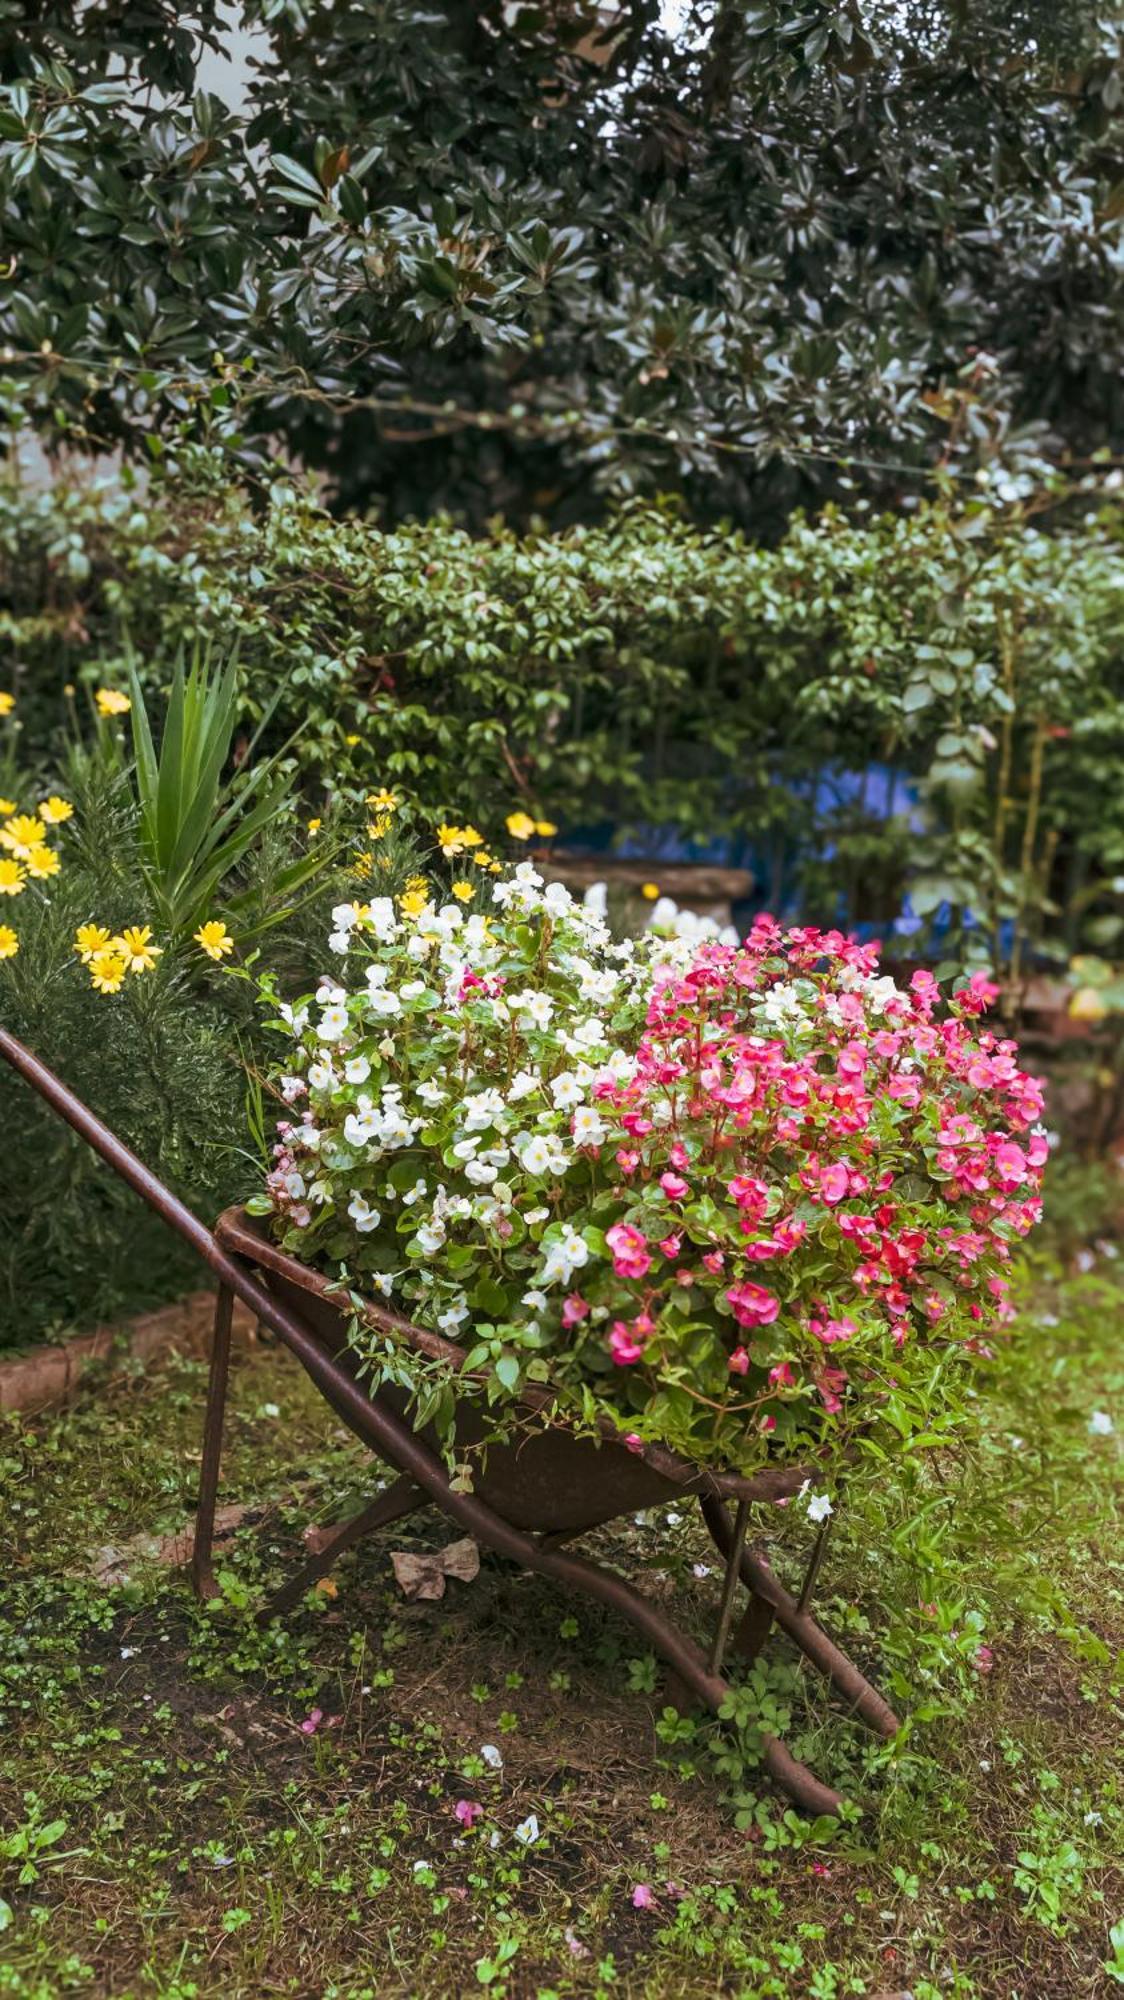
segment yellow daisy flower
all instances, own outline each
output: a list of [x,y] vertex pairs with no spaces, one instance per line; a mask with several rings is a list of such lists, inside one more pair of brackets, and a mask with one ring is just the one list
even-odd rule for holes
[[4,690],[0,695],[0,717],[6,717],[13,712],[15,705],[15,697],[10,693]]
[[0,818],[7,818],[16,813],[17,809],[17,802],[4,798],[0,798]]
[[319,817],[313,817],[307,823],[307,829],[309,833],[314,835],[320,830],[322,822]]
[[366,804],[375,814],[390,814],[397,810],[398,800],[393,793],[384,787],[366,797]]
[[399,897],[400,908],[407,917],[417,917],[427,905],[429,899],[425,889],[409,889]]
[[6,959],[14,956],[18,952],[19,944],[17,933],[9,925],[0,925],[0,959]]
[[556,824],[545,819],[534,822],[534,830],[537,835],[547,839],[557,833],[558,829]]
[[493,866],[493,859],[488,851],[482,848],[471,856],[472,863],[481,868],[488,868]]
[[95,701],[99,715],[106,718],[123,715],[129,712],[131,705],[129,697],[117,690],[99,687],[95,694]]
[[452,895],[459,901],[464,902],[471,900],[474,893],[473,885],[466,881],[460,881],[453,884],[451,890]]
[[0,828],[0,844],[22,860],[26,860],[33,849],[44,845],[46,838],[46,828],[40,819],[29,815],[17,815],[7,818]]
[[391,825],[391,815],[383,813],[368,824],[367,837],[373,841],[381,840],[389,830]]
[[235,942],[222,920],[210,920],[202,925],[194,935],[194,940],[211,959],[218,962],[233,952]]
[[515,839],[522,841],[528,841],[534,836],[536,829],[535,821],[524,811],[518,810],[508,816],[505,823],[508,831]]
[[24,862],[28,875],[35,879],[46,880],[60,873],[61,864],[57,852],[45,845],[32,848],[25,858]]
[[467,848],[477,848],[483,844],[483,836],[473,826],[469,825],[460,829],[460,836],[463,846]]
[[112,945],[94,953],[89,960],[89,968],[92,986],[100,993],[107,995],[115,994],[123,983],[127,969],[125,959],[113,949]]
[[40,802],[38,810],[40,817],[49,825],[60,824],[72,818],[74,808],[69,802],[55,794]]
[[658,884],[647,882],[641,886],[641,894],[643,898],[650,901],[654,901],[658,899],[661,893]]
[[348,747],[353,747],[361,741],[360,736],[356,733],[349,733],[345,735],[345,742]]
[[373,856],[366,852],[355,855],[353,862],[353,872],[362,879],[370,875],[373,865]]
[[89,963],[95,955],[103,951],[110,945],[111,935],[107,928],[90,923],[80,926],[76,931],[73,949],[80,957],[83,963]]
[[21,893],[25,885],[25,873],[19,862],[13,859],[0,858],[0,895],[14,896]]
[[462,829],[452,824],[443,824],[438,827],[436,836],[443,855],[447,858],[452,858],[464,851],[465,843]]
[[162,949],[151,943],[151,927],[132,926],[127,928],[111,941],[111,948],[123,958],[129,971],[137,975],[154,969],[156,960],[162,953]]

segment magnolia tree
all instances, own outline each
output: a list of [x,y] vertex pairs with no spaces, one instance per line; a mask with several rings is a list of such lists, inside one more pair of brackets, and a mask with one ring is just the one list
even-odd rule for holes
[[[744,945],[673,937],[615,941],[601,918],[522,863],[510,877],[461,894],[492,896],[486,911],[426,892],[337,908],[330,946],[339,968],[308,998],[280,1006],[269,980],[264,995],[290,1045],[278,1083],[286,1104],[267,1192],[257,1201],[286,1248],[463,1345],[470,1375],[456,1391],[508,1404],[529,1381],[552,1384],[562,1410],[586,1421],[608,1413],[630,1443],[661,1439],[694,1458],[748,1471],[778,1454],[871,1447],[949,1421],[964,1360],[986,1353],[987,1327],[1007,1315],[1011,1248],[1040,1215],[1039,1186],[1047,1149],[1039,1083],[1019,1069],[1015,1044],[978,1024],[995,991],[979,974],[943,1009],[933,975],[916,971],[907,992],[877,971],[876,947],[761,917]],[[433,1414],[432,1383],[419,1400]]]

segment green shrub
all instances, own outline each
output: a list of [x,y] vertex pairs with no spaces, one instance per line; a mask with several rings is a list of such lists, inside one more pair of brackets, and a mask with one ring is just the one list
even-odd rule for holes
[[[907,888],[918,917],[971,907],[986,926],[974,948],[1024,964],[1028,942],[1112,945],[1124,908],[1113,882],[1124,870],[1124,793],[1109,781],[1124,742],[1124,604],[1115,516],[1071,520],[1047,533],[1025,509],[973,501],[958,512],[936,501],[892,517],[796,519],[775,549],[689,525],[673,513],[636,504],[602,527],[520,536],[497,525],[481,540],[441,519],[384,533],[369,519],[334,519],[296,485],[274,485],[262,506],[224,479],[219,458],[189,488],[157,481],[147,494],[64,486],[35,497],[0,488],[0,620],[26,743],[45,756],[69,686],[123,677],[127,639],[143,648],[152,677],[167,682],[178,649],[199,639],[237,640],[245,678],[247,730],[273,704],[273,741],[300,724],[299,754],[311,803],[389,782],[424,815],[472,816],[490,834],[513,805],[528,805],[565,826],[609,820],[622,827],[668,827],[701,844],[752,841],[767,905],[801,889],[818,918],[892,920]],[[910,780],[912,805],[887,819],[859,781],[836,803],[831,775],[882,765]]]

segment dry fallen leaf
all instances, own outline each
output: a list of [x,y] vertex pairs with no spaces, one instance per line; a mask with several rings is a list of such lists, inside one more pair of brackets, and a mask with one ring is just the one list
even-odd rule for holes
[[451,1576],[465,1582],[473,1581],[479,1570],[479,1552],[472,1538],[464,1538],[433,1554],[419,1554],[401,1551],[393,1552],[391,1558],[396,1578],[405,1597],[410,1600],[435,1600],[444,1596],[446,1578]]
[[[98,1550],[90,1573],[94,1581],[107,1586],[116,1586],[130,1581],[132,1568],[138,1564],[153,1562],[174,1567],[189,1564],[193,1555],[195,1528],[192,1522],[174,1534],[162,1537],[142,1532],[119,1546],[105,1545]],[[230,1534],[240,1525],[248,1510],[243,1506],[232,1505],[215,1510],[214,1537],[219,1540]]]

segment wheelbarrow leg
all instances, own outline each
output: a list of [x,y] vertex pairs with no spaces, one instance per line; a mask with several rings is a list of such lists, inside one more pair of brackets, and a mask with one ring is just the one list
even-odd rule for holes
[[192,1584],[197,1597],[204,1602],[221,1594],[213,1576],[212,1558],[215,1509],[222,1448],[225,1407],[228,1379],[234,1294],[227,1285],[221,1284],[216,1297],[197,1513],[191,1567]]
[[372,1501],[342,1525],[334,1536],[283,1586],[270,1596],[257,1614],[259,1621],[264,1623],[282,1615],[295,1606],[333,1566],[337,1558],[370,1533],[412,1515],[431,1502],[410,1477],[402,1475]]
[[[742,1580],[799,1649],[832,1683],[858,1716],[876,1732],[888,1738],[896,1734],[901,1725],[889,1705],[855,1665],[829,1638],[807,1607],[825,1545],[825,1537],[819,1537],[799,1599],[793,1597],[779,1582],[766,1558],[747,1546],[739,1557]],[[731,1549],[733,1533],[726,1508],[718,1499],[706,1496],[700,1502],[706,1524],[719,1551],[726,1557]]]

